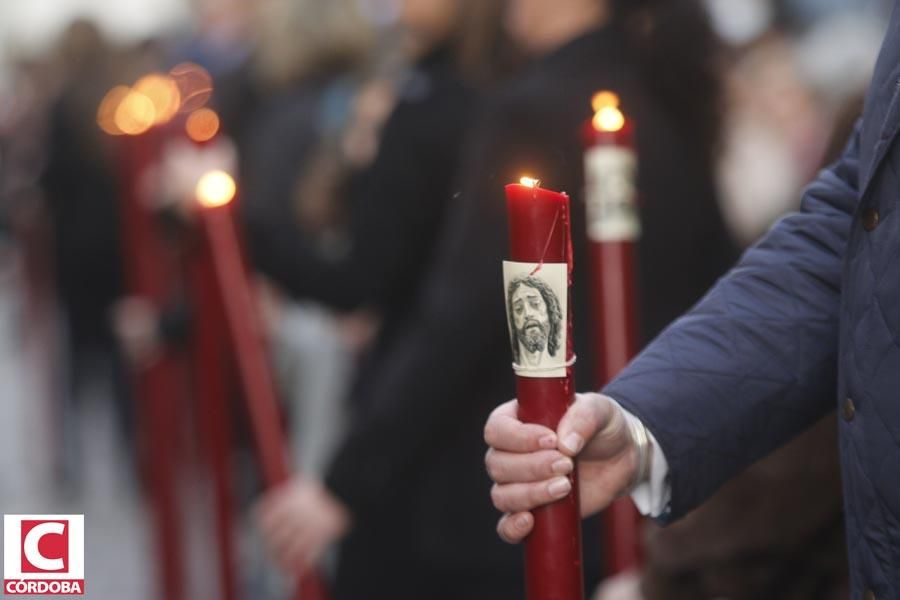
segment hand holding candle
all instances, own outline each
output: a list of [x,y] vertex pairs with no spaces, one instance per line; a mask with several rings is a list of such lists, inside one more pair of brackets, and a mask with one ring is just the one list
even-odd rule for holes
[[[569,199],[567,195],[540,188],[537,180],[523,177],[522,183],[506,186],[509,223],[511,261],[504,264],[505,289],[511,339],[517,383],[517,416],[522,422],[542,425],[554,431],[574,398],[572,367],[574,360],[572,341],[572,324],[568,291],[572,266]],[[534,510],[533,530],[526,542],[526,580],[529,600],[580,600],[583,596],[579,503],[577,481],[574,474],[552,481],[550,493],[563,498]]]
[[[290,473],[276,394],[276,388],[266,352],[248,275],[244,264],[232,211],[232,202],[236,194],[236,183],[227,172],[216,170],[206,174],[198,181],[196,194],[200,209],[200,222],[205,235],[219,295],[221,299],[230,343],[234,356],[249,418],[250,431],[255,445],[265,483],[268,488],[274,488],[288,481]],[[314,570],[304,572],[298,585],[297,598],[303,600],[321,600],[327,597],[324,584]]]

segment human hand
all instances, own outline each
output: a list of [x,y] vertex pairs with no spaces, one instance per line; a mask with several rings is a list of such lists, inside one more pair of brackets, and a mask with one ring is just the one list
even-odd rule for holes
[[356,354],[361,354],[370,348],[380,330],[382,322],[380,316],[370,309],[362,308],[349,313],[339,315],[337,321],[339,337],[346,347]]
[[485,426],[485,440],[489,446],[485,461],[489,476],[495,482],[491,494],[495,507],[505,513],[498,523],[498,534],[505,540],[512,543],[519,542],[530,533],[534,522],[531,509],[559,500],[571,492],[571,482],[567,476],[572,472],[576,455],[580,490],[581,514],[585,516],[598,512],[628,490],[636,475],[639,461],[638,450],[623,412],[610,398],[594,393],[578,395],[561,420],[556,432],[544,426],[524,423],[517,418],[518,405],[515,399],[494,409]]
[[350,513],[344,505],[319,482],[297,478],[269,492],[261,499],[256,508],[256,513],[269,553],[283,571],[293,575],[307,570],[316,564],[328,547],[346,534],[350,527]]
[[139,296],[126,296],[116,301],[112,308],[112,324],[115,335],[129,364],[136,368],[143,368],[155,362],[162,354],[163,342],[160,330],[160,317],[158,309],[150,300]]

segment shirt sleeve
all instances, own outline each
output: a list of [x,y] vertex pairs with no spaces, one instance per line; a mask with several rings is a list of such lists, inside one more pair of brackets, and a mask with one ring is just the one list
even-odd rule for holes
[[630,497],[641,514],[654,518],[660,518],[668,512],[671,498],[671,488],[668,481],[668,462],[662,449],[651,431],[644,426],[637,417],[616,403],[626,418],[632,426],[644,427],[649,438],[651,453],[649,477],[631,490]]

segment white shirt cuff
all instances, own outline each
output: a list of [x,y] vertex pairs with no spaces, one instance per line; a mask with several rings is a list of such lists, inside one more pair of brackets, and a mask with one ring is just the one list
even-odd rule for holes
[[671,495],[671,487],[668,481],[668,462],[660,446],[650,430],[645,427],[638,418],[616,403],[631,426],[644,427],[651,445],[651,459],[648,479],[634,487],[630,494],[632,500],[638,509],[643,515],[657,518],[667,513],[670,507]]

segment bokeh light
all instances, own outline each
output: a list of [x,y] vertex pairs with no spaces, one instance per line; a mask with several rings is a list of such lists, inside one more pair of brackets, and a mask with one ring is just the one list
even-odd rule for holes
[[620,100],[618,95],[610,91],[600,91],[593,95],[591,102],[592,107],[595,112],[592,123],[595,130],[603,132],[615,132],[620,130],[624,127],[625,121],[624,115],[619,108]]
[[236,191],[236,184],[231,175],[224,171],[220,170],[215,170],[206,173],[199,180],[196,187],[196,197],[201,206],[212,208],[227,205],[235,197]]
[[618,107],[620,103],[618,95],[613,92],[604,90],[598,92],[592,97],[591,104],[594,111],[597,112],[606,107]]
[[185,123],[185,130],[190,139],[196,142],[204,142],[213,138],[219,130],[220,124],[220,120],[216,112],[208,108],[201,108],[191,113],[188,117]]
[[204,106],[209,100],[213,91],[213,81],[211,75],[202,67],[193,63],[182,63],[170,69],[169,76],[174,80],[180,94],[181,102],[180,112],[192,112]]
[[123,133],[129,135],[139,135],[145,132],[154,125],[156,118],[156,112],[153,102],[143,94],[130,89],[118,105],[115,111],[114,118],[115,126]]
[[124,131],[121,130],[116,123],[116,114],[117,110],[125,98],[131,91],[129,87],[122,85],[113,88],[105,95],[98,108],[97,115],[97,124],[104,132],[110,135],[123,135]]
[[623,114],[618,108],[611,106],[606,106],[597,111],[594,116],[592,122],[594,127],[597,131],[608,132],[615,132],[621,130],[624,126],[625,122],[625,118]]
[[181,95],[175,80],[168,76],[160,73],[151,73],[138,80],[133,87],[134,91],[147,97],[153,105],[155,112],[154,124],[158,125],[166,123],[172,119],[179,110],[181,102]]

